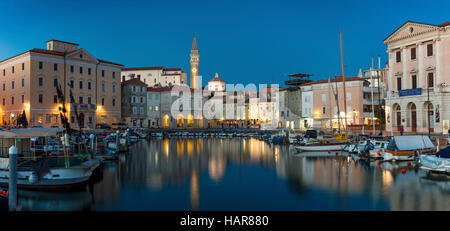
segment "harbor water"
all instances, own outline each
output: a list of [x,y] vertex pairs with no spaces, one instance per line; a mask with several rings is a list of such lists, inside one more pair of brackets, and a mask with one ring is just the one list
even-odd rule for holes
[[85,190],[76,192],[40,192],[19,190],[18,209],[23,210],[113,210],[138,211],[157,210],[214,210],[218,211],[239,210],[311,210],[315,211],[344,210],[450,210],[450,180],[445,176],[430,175],[425,171],[419,168],[416,162],[399,162],[395,163],[360,160],[343,152],[305,153],[298,153],[292,145],[275,145],[253,138],[178,138],[153,139],[136,143],[129,153],[121,154],[119,160],[104,163],[103,175],[88,185]]

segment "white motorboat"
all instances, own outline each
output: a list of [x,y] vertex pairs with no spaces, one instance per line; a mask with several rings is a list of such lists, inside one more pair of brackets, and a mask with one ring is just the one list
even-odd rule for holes
[[431,171],[436,172],[450,173],[450,147],[448,147],[438,152],[434,155],[420,155],[419,158],[419,163],[421,164],[421,168],[424,169]]
[[304,145],[300,145],[295,147],[298,151],[338,151],[344,150],[344,148],[346,145],[346,143],[342,142],[330,142],[326,143],[316,143]]

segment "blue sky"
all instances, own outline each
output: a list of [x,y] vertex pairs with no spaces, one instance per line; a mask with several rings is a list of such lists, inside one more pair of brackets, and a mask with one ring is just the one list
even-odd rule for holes
[[1,5],[0,24],[0,60],[4,59],[33,48],[45,48],[45,41],[55,39],[78,43],[83,48],[98,58],[120,63],[127,67],[150,66],[180,67],[189,74],[189,56],[193,33],[197,33],[197,39],[200,52],[200,74],[208,81],[216,72],[229,83],[282,83],[289,73],[311,73],[314,79],[326,78],[341,73],[339,39],[339,28],[343,29],[344,60],[346,67],[346,76],[356,75],[360,67],[367,69],[371,64],[371,57],[381,55],[383,65],[387,61],[386,46],[382,43],[383,39],[408,20],[434,24],[450,21],[450,3],[445,1],[390,1],[386,0],[374,1],[302,1],[282,0],[274,1],[262,0],[254,1],[172,0],[150,1],[9,1],[3,0]]

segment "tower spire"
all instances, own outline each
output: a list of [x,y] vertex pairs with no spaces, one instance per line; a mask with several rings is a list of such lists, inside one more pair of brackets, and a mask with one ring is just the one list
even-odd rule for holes
[[196,36],[194,32],[193,38],[194,36],[192,47],[191,51],[192,50],[198,50],[196,39]]

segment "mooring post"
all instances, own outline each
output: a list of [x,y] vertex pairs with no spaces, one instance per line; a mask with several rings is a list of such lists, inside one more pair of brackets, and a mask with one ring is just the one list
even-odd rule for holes
[[18,150],[15,145],[14,145],[9,148],[9,181],[8,200],[9,210],[12,211],[16,211],[17,199],[17,162]]
[[120,148],[119,144],[120,146],[120,140],[119,142],[120,138],[119,140],[120,132],[118,129],[116,132],[116,149],[118,153],[120,149],[119,146]]

